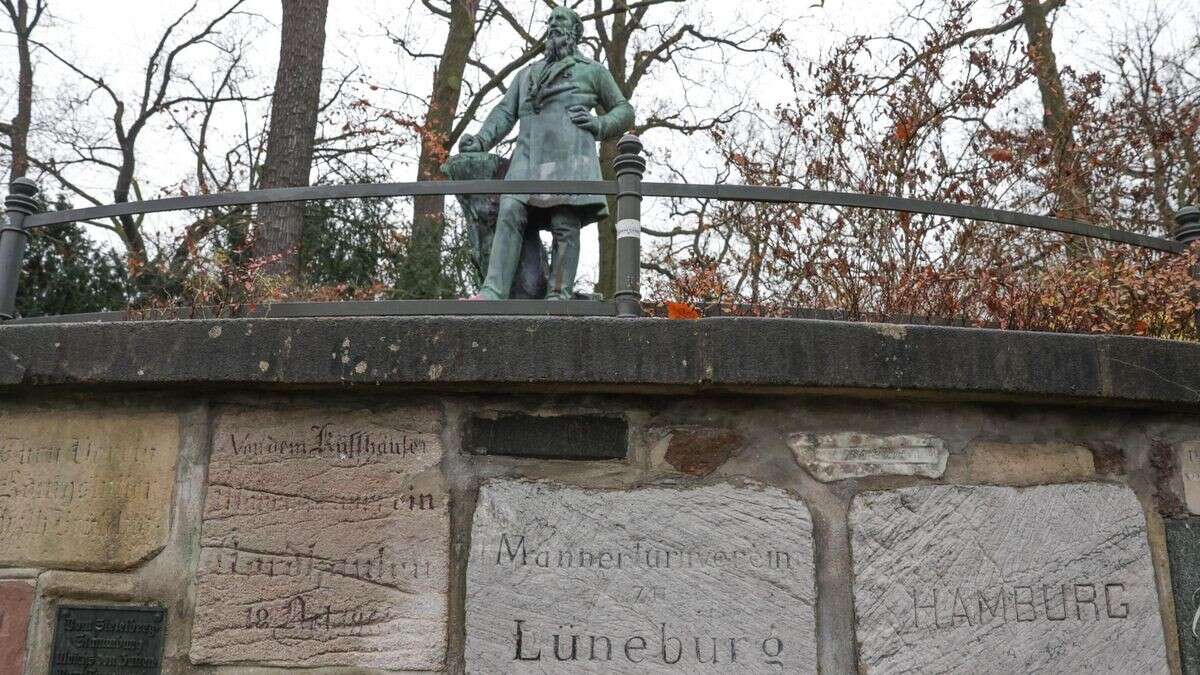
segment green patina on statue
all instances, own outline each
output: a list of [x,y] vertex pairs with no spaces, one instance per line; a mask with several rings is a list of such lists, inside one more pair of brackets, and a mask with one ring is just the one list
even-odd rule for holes
[[[458,149],[465,154],[484,153],[499,144],[519,121],[520,127],[505,180],[602,180],[596,142],[618,137],[633,126],[635,112],[608,71],[602,65],[577,53],[584,25],[576,12],[559,6],[550,15],[545,43],[545,58],[518,73],[502,100],[486,118],[477,134],[463,136]],[[580,245],[580,228],[608,216],[606,198],[592,195],[531,195],[504,195],[500,200],[483,284],[478,299],[504,299],[510,297],[527,232],[548,229],[553,238],[547,299],[560,300],[572,298]],[[452,158],[446,169],[452,167],[458,158]],[[591,111],[599,109],[603,113],[597,117]]]
[[[467,224],[467,235],[471,250],[471,259],[481,283],[487,272],[499,209],[500,195],[492,194],[457,195]],[[531,221],[525,228],[521,244],[519,260],[509,294],[510,299],[544,299],[547,295],[549,270],[545,248],[541,241],[537,224]],[[440,169],[450,180],[482,180],[503,178],[509,167],[509,160],[491,153],[469,152],[452,156]]]

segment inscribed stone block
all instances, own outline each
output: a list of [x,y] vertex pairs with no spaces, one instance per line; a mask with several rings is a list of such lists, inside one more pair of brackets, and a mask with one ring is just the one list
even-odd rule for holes
[[481,490],[473,524],[471,557],[468,564],[466,666],[469,673],[640,673],[719,672],[764,673],[816,671],[812,522],[802,501],[779,489],[755,486],[655,487],[626,490],[586,489],[516,481],[487,483]]
[[1023,488],[946,485],[864,493],[853,499],[850,516],[859,663],[862,673],[921,672],[968,672],[977,673],[1056,672],[1168,673],[1160,615],[1143,511],[1133,492],[1122,486],[1102,484],[1069,484]]
[[798,461],[817,479],[824,482],[879,475],[911,475],[937,478],[945,472],[948,455],[941,440],[931,436],[905,435],[879,436],[854,432],[842,432],[830,434],[798,433],[790,435],[789,443]]
[[260,412],[223,415],[215,431],[204,510],[196,612],[190,656],[194,663],[252,663],[287,666],[357,666],[406,670],[439,669],[445,664],[449,553],[449,492],[441,470],[440,414],[431,409],[408,409],[382,413],[327,413],[319,411]]
[[179,452],[179,421],[175,414],[116,410],[109,412],[26,412],[0,413],[0,566],[95,570],[113,570],[131,567],[161,549],[167,541],[176,465]]

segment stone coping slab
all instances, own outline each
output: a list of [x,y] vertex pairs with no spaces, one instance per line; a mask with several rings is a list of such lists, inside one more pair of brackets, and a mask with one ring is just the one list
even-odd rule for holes
[[982,400],[1031,400],[1064,399],[1123,405],[1200,408],[1200,344],[1130,337],[1055,334],[946,327],[856,323],[799,319],[713,318],[694,321],[557,317],[385,317],[371,318],[246,319],[19,325],[0,326],[0,391],[24,391],[43,386],[163,387],[184,384],[220,388],[370,385],[494,390],[497,385],[527,390],[624,391],[831,391],[854,394],[930,393]]

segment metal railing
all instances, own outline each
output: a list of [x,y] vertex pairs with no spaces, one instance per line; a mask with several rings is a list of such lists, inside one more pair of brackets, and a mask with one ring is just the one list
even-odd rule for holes
[[[640,268],[641,202],[644,197],[685,198],[743,202],[784,203],[871,209],[947,217],[1025,227],[1136,246],[1174,254],[1186,252],[1189,243],[1200,239],[1200,209],[1189,205],[1178,211],[1173,239],[1160,238],[1063,219],[967,205],[867,194],[739,185],[708,185],[642,182],[646,167],[642,144],[636,136],[627,135],[618,142],[619,155],[614,159],[615,181],[552,181],[482,180],[363,184],[272,189],[160,199],[50,212],[39,212],[36,183],[23,177],[14,181],[5,202],[8,223],[0,228],[0,320],[15,320],[15,301],[26,243],[31,230],[53,225],[116,217],[270,203],[406,196],[496,194],[568,194],[616,196],[617,288],[612,302],[496,301],[492,302],[424,301],[343,302],[333,303],[282,303],[261,309],[258,315],[279,317],[408,314],[532,314],[641,316]],[[71,316],[75,320],[121,319],[121,311]],[[40,317],[20,322],[60,320]]]

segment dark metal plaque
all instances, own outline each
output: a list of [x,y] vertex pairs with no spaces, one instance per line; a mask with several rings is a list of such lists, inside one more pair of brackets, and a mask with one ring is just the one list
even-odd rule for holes
[[576,416],[539,416],[523,414],[507,414],[496,418],[474,417],[468,421],[465,443],[466,450],[474,454],[549,459],[584,460],[603,460],[624,459],[628,453],[627,422],[621,417],[592,415]]
[[147,675],[161,673],[166,625],[165,609],[159,608],[100,606],[65,606],[59,606],[53,645],[51,675]]
[[1185,675],[1200,675],[1200,518],[1180,518],[1166,521],[1167,546],[1170,565],[1182,670]]

